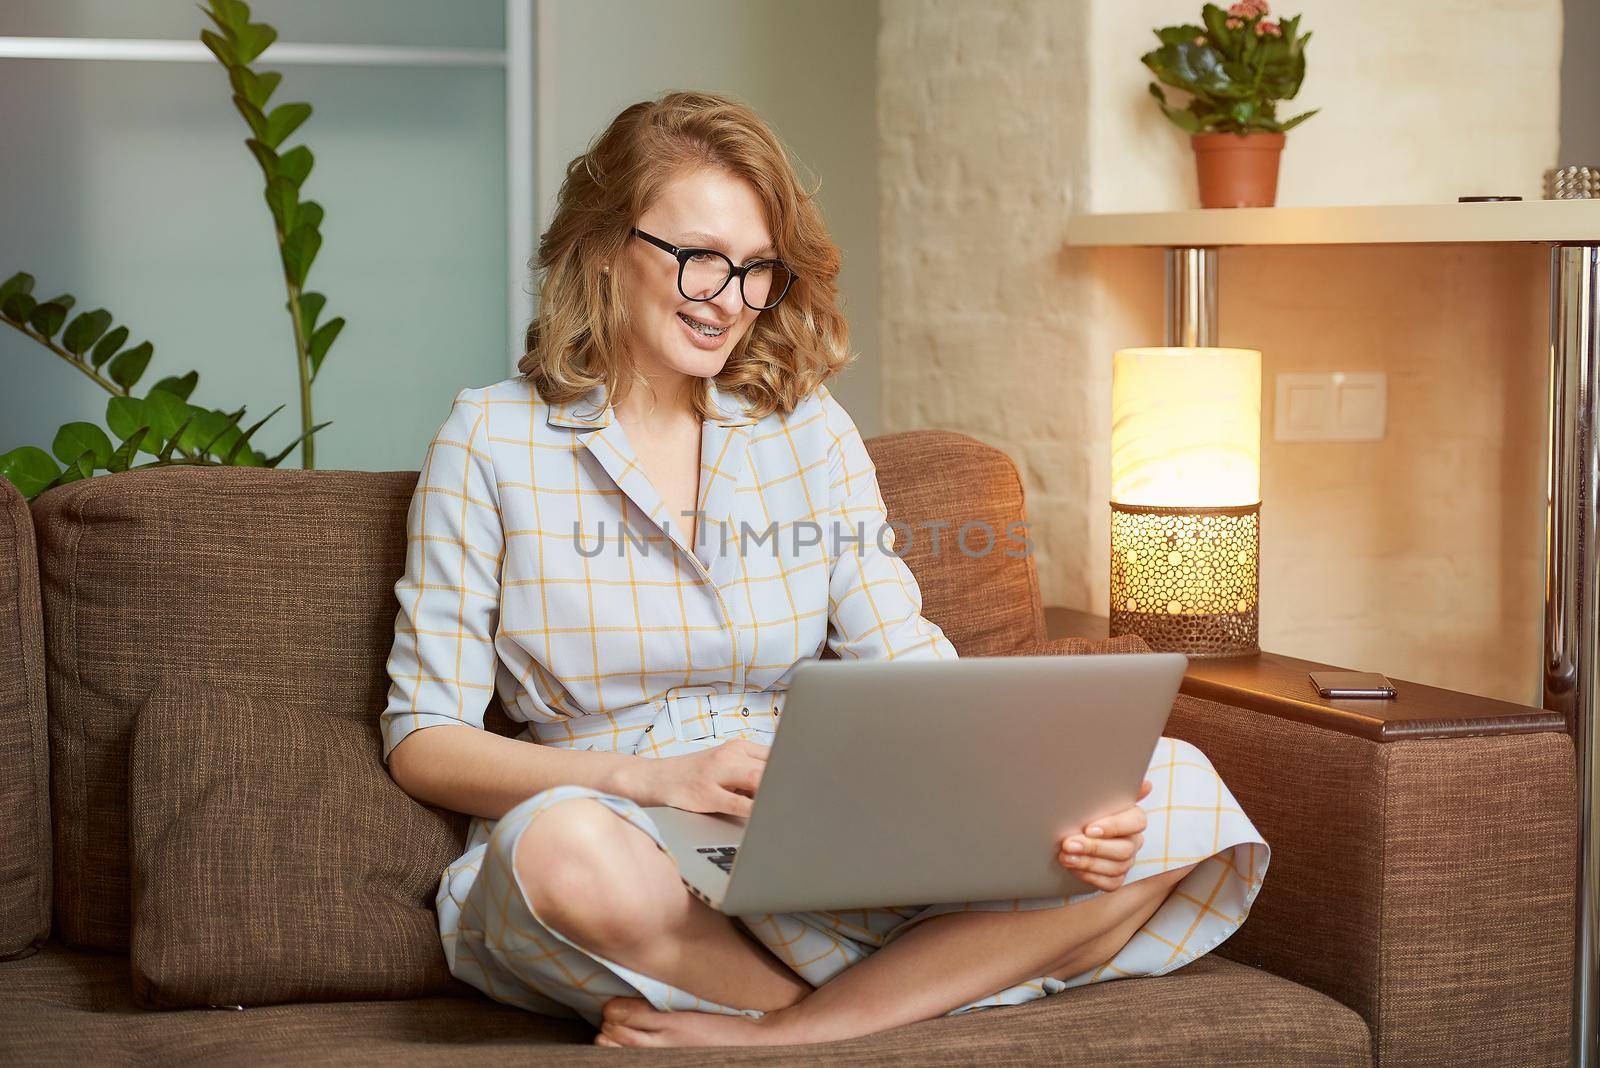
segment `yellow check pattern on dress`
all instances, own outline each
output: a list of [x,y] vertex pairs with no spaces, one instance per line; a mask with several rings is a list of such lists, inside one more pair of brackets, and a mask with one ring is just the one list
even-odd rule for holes
[[[384,760],[410,732],[442,724],[482,725],[492,687],[532,743],[662,757],[714,746],[736,736],[770,743],[794,668],[830,647],[841,659],[956,658],[957,652],[938,626],[922,616],[918,583],[894,550],[875,470],[853,421],[824,386],[789,413],[752,419],[733,394],[710,388],[715,411],[702,428],[698,537],[687,540],[688,519],[669,515],[599,386],[575,402],[551,406],[521,377],[460,392],[428,450],[407,518],[408,542],[381,726]],[[500,1002],[596,1022],[607,997],[643,996],[658,1008],[760,1015],[757,1010],[711,1003],[588,951],[541,922],[517,883],[513,860],[518,836],[544,809],[575,797],[593,798],[660,842],[654,823],[632,800],[577,786],[557,786],[527,799],[496,820],[473,818],[465,852],[444,870],[436,900],[443,946],[453,973]],[[1184,741],[1163,737],[1150,764],[1149,827],[1130,880],[1201,861],[1112,961],[1066,981],[1041,976],[951,1010],[1016,1003],[1094,981],[1171,971],[1212,949],[1241,925],[1264,879],[1270,850],[1201,751]],[[929,916],[955,911],[1054,908],[1094,895],[741,917],[750,932],[808,982],[817,986]]]

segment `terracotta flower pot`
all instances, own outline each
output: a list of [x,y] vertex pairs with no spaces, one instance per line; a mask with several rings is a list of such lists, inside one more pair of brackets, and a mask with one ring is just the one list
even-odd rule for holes
[[1282,133],[1256,132],[1250,134],[1218,133],[1194,134],[1191,138],[1195,154],[1200,200],[1202,208],[1265,207],[1274,206],[1280,156],[1287,137]]

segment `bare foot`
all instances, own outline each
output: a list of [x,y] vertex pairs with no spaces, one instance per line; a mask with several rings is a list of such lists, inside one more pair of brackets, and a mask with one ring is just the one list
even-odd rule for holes
[[612,998],[602,1008],[602,1026],[594,1041],[598,1045],[617,1045],[629,1047],[706,1046],[745,1046],[800,1043],[809,1040],[774,1024],[776,1013],[768,1013],[761,1018],[689,1011],[660,1012],[646,1001],[638,998]]

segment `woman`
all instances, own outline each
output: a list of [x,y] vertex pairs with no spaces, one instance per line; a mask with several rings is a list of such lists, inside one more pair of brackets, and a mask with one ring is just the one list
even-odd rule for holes
[[[642,805],[747,815],[794,668],[827,648],[845,658],[955,658],[954,646],[921,612],[919,587],[893,547],[873,466],[853,422],[823,384],[850,359],[835,287],[840,257],[776,137],[747,107],[708,93],[675,93],[627,108],[569,169],[540,251],[541,305],[517,379],[461,392],[429,450],[411,510],[383,729],[384,757],[398,783],[419,800],[473,815],[466,852],[444,871],[437,899],[441,935],[452,972],[502,1002],[590,1020],[602,1045],[797,1043],[842,1038],[982,1006],[1012,1004],[1101,979],[1167,972],[1208,951],[1241,924],[1265,874],[1269,850],[1200,751],[1163,737],[1137,803],[1060,842],[1060,862],[1097,889],[1072,897],[726,918],[688,893]],[[528,730],[516,740],[481,729],[491,687]],[[791,537],[804,523],[865,537]]]

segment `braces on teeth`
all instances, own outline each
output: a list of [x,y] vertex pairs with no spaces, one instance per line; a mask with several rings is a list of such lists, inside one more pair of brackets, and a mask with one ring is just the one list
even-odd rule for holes
[[708,327],[679,313],[679,317],[704,336],[713,337],[719,336],[726,331],[727,327],[721,328],[714,328]]

